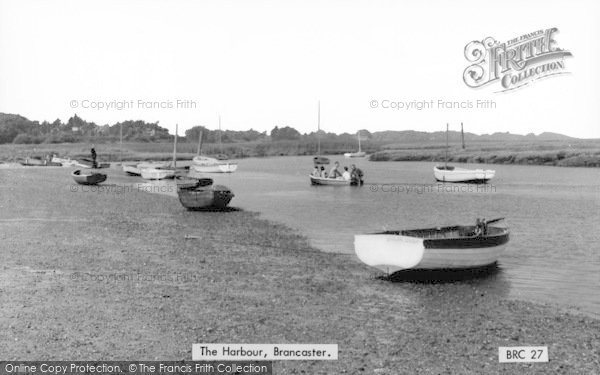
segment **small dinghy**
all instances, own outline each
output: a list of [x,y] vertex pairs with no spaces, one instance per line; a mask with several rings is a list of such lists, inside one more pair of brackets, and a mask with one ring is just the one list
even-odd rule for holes
[[182,205],[189,210],[199,210],[224,209],[230,202],[234,196],[230,189],[222,185],[213,185],[213,180],[209,178],[193,179],[188,178],[186,179],[181,179],[177,181],[177,191],[179,199]]
[[313,164],[316,166],[326,165],[330,164],[330,160],[326,157],[320,156],[316,156],[314,157],[313,158]]
[[389,274],[402,270],[413,269],[431,270],[442,269],[463,269],[484,267],[495,263],[504,249],[509,240],[509,229],[488,225],[503,220],[503,218],[487,221],[478,219],[475,226],[456,226],[436,228],[382,232],[355,236],[355,250],[359,259],[366,264],[379,269]]
[[192,158],[192,164],[189,168],[199,173],[234,173],[237,169],[237,163],[230,162],[227,160],[225,160],[203,156],[198,155]]
[[495,170],[485,169],[487,170],[479,169],[467,169],[444,165],[434,166],[434,175],[437,181],[442,182],[467,183],[486,183],[493,178],[495,174]]
[[75,182],[82,185],[95,185],[99,183],[104,182],[107,178],[107,174],[95,173],[84,173],[80,170],[74,170],[71,174]]
[[356,185],[356,183],[352,184],[353,180],[348,180],[341,177],[335,178],[329,178],[317,176],[309,175],[310,179],[312,185],[322,185],[341,186],[345,186]]

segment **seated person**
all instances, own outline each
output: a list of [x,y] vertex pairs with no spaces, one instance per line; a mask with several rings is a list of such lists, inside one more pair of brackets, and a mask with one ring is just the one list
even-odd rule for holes
[[320,177],[325,178],[327,178],[328,177],[327,172],[326,172],[324,167],[322,166],[321,165],[320,172]]
[[329,178],[333,178],[334,179],[340,177],[342,177],[342,175],[339,171],[338,169],[339,167],[339,162],[336,161],[331,169],[330,173],[329,174]]
[[318,166],[315,166],[311,174],[312,176],[319,177],[321,174],[321,172]]
[[345,180],[349,180],[351,179],[351,175],[348,169],[348,167],[344,167],[344,172],[342,174],[342,178]]

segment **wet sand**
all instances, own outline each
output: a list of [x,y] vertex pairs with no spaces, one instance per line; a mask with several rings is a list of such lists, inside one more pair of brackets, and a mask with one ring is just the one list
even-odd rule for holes
[[[591,374],[600,369],[600,321],[588,317],[570,314],[554,307],[509,300],[502,285],[508,283],[501,269],[482,276],[486,282],[500,284],[495,293],[482,293],[479,282],[466,277],[455,282],[433,283],[378,279],[375,272],[348,255],[324,253],[312,248],[303,236],[286,227],[258,218],[256,213],[232,210],[228,212],[187,212],[174,197],[120,189],[98,192],[74,184],[66,168],[0,169],[0,253],[3,260],[0,275],[0,351],[6,360],[52,359],[57,360],[191,360],[191,343],[338,343],[340,351],[338,361],[304,361],[274,362],[276,374],[361,374],[473,374],[490,373]],[[550,362],[535,364],[498,364],[498,346],[548,345]],[[110,168],[107,186],[137,182]]]

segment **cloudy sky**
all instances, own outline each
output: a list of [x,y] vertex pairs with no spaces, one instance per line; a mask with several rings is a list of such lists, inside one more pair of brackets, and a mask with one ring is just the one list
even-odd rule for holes
[[[177,122],[181,131],[199,124],[215,129],[220,113],[224,128],[269,130],[276,126],[292,126],[306,133],[317,127],[317,104],[320,99],[322,129],[334,132],[354,132],[358,129],[443,131],[447,122],[456,130],[463,121],[467,131],[476,133],[509,132],[522,134],[549,131],[585,138],[600,138],[600,42],[600,5],[595,1],[444,1],[333,0],[263,1],[169,1],[165,0],[91,1],[0,0],[0,112],[21,114],[33,120],[67,119],[75,113],[100,125],[134,118],[157,122],[173,131]],[[465,44],[491,36],[503,42],[537,30],[558,27],[555,39],[558,47],[571,51],[574,57],[563,60],[569,73],[536,81],[520,89],[498,94],[499,84],[473,89],[463,83],[463,72],[469,64],[464,55]],[[387,109],[393,102],[433,102],[431,109]],[[446,102],[473,103],[475,108],[446,108]],[[494,102],[493,108],[476,108],[476,100]]]

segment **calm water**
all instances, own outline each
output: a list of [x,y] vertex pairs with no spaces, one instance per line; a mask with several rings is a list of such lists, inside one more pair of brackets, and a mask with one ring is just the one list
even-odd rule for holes
[[[388,229],[403,229],[474,223],[476,217],[494,218],[506,217],[511,230],[511,242],[499,262],[501,272],[494,280],[481,281],[482,288],[495,288],[494,284],[501,281],[508,296],[521,299],[555,303],[600,317],[600,169],[530,166],[494,165],[496,176],[492,183],[483,186],[455,184],[437,184],[433,178],[433,162],[375,162],[338,158],[342,165],[356,163],[365,173],[365,187],[311,187],[308,176],[312,168],[312,157],[282,157],[277,158],[240,160],[238,172],[228,175],[213,175],[215,182],[230,186],[236,195],[231,206],[259,212],[266,218],[281,222],[302,232],[309,237],[313,246],[328,252],[344,253],[360,262],[353,254],[353,234]],[[485,167],[481,165],[465,165],[471,167]]]

